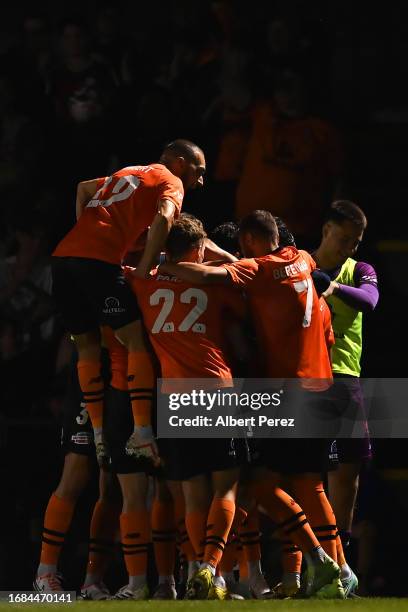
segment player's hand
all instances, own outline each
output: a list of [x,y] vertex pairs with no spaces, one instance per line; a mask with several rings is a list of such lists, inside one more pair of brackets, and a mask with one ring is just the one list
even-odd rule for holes
[[141,266],[137,266],[135,270],[131,273],[136,277],[142,279],[147,279],[150,273],[150,270],[148,270]]
[[170,274],[172,269],[173,269],[176,264],[173,264],[175,263],[165,261],[158,266],[158,273],[161,274]]
[[157,445],[153,433],[151,426],[140,426],[136,428],[126,444],[126,454],[136,459],[145,459],[152,463],[154,467],[159,467],[160,461]]
[[327,298],[331,296],[339,287],[338,283],[335,281],[331,281],[331,282],[328,288],[322,294],[321,293],[322,297]]

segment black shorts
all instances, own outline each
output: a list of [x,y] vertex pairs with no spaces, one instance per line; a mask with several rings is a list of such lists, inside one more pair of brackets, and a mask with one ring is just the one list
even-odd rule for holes
[[238,459],[234,440],[230,439],[166,439],[162,438],[158,440],[159,452],[162,461],[163,475],[165,479],[179,481],[188,480],[196,476],[213,472],[231,469],[238,467]]
[[63,454],[73,453],[91,457],[95,457],[95,449],[92,425],[84,402],[78,379],[77,368],[77,360],[75,355],[71,362],[68,383],[63,405],[63,423],[61,441],[61,446]]
[[[248,439],[249,453],[249,465],[255,467],[265,467],[280,474],[325,473],[329,468],[329,448],[331,440],[327,432],[337,427],[336,419],[333,413],[331,403],[326,391],[318,392],[304,390],[297,385],[285,389],[285,403],[275,409],[274,417],[286,418],[291,416],[295,418],[296,428],[281,430],[270,429],[270,437],[252,438]],[[295,437],[300,434],[304,437]]]
[[110,466],[113,472],[117,474],[144,473],[156,475],[157,470],[151,466],[150,462],[143,460],[137,460],[128,456],[125,451],[125,446],[134,429],[134,424],[129,394],[128,392],[109,387],[105,391],[104,421],[103,425],[104,439],[107,445],[110,457]]
[[358,463],[367,461],[372,458],[372,449],[368,426],[367,422],[364,418],[364,399],[359,378],[347,375],[335,374],[333,387],[331,388],[330,393],[336,413],[343,419],[349,421],[350,429],[357,418],[360,422],[365,436],[357,438],[338,438],[332,442],[329,455],[331,468],[335,469],[339,463]]
[[316,473],[323,473],[327,471],[329,466],[329,453],[330,441],[323,438],[305,438],[291,439],[263,438],[256,440],[251,440],[250,444],[251,454],[251,465],[255,466],[262,466],[279,473],[287,475],[297,474],[301,474],[309,472]]
[[77,335],[91,331],[103,325],[118,329],[132,322],[140,319],[141,315],[135,295],[126,280],[121,266],[97,260],[71,257],[52,257],[53,294],[67,330],[73,334]]

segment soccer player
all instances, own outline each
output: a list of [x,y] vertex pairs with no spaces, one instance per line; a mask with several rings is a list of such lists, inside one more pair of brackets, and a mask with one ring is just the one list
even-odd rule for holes
[[[315,266],[311,256],[292,247],[278,248],[278,230],[273,216],[268,211],[254,211],[240,223],[240,244],[244,256],[251,257],[222,267],[204,266],[193,263],[176,264],[167,262],[159,268],[160,272],[174,274],[191,283],[234,285],[246,290],[256,333],[259,352],[264,358],[264,372],[270,378],[298,378],[303,380],[310,398],[317,399],[318,391],[329,386],[332,376],[318,297],[312,282],[311,271]],[[282,471],[284,445],[269,441],[261,446],[264,469],[260,471],[253,488],[256,499],[273,516],[280,516],[281,529],[306,553],[309,577],[307,593],[319,592],[320,597],[345,597],[339,578],[340,568],[323,550],[311,531],[307,542],[297,530],[306,519],[302,509],[297,505],[299,518],[295,519],[286,513],[284,492],[280,489],[278,472]],[[299,463],[303,463],[310,458],[306,455],[296,458]]]
[[[110,328],[103,328],[103,334],[111,359],[112,377],[105,403],[104,433],[111,460],[110,465],[112,471],[117,475],[123,498],[122,511],[119,518],[122,550],[129,581],[112,597],[119,600],[142,600],[150,597],[147,582],[148,548],[151,540],[150,513],[148,506],[148,473],[154,473],[154,468],[146,458],[139,457],[136,461],[125,453],[126,442],[132,430],[133,422],[129,394],[127,388],[127,352],[125,347],[118,341]],[[85,595],[91,591],[84,585],[81,592]]]
[[154,378],[152,365],[144,345],[139,311],[135,297],[125,281],[121,267],[123,257],[131,248],[133,243],[150,227],[144,253],[135,273],[142,278],[149,273],[157,255],[163,246],[173,220],[180,212],[184,191],[202,184],[205,167],[204,154],[198,146],[186,140],[176,140],[165,147],[159,163],[146,166],[129,166],[106,178],[79,183],[77,195],[77,223],[58,245],[53,254],[53,281],[55,297],[67,328],[74,338],[78,352],[78,373],[81,388],[94,431],[97,455],[102,463],[106,457],[102,434],[103,385],[100,370],[100,325],[110,326],[119,340],[128,350],[128,382],[131,395],[135,426],[134,432],[128,442],[128,452],[137,454],[145,439],[151,439],[151,433],[146,427],[146,413],[150,408]]
[[[280,456],[282,482],[287,489],[301,506],[305,513],[323,548],[330,557],[337,561],[336,548],[336,526],[333,512],[325,493],[321,474],[327,471],[328,451],[328,443],[323,439],[313,439],[309,440],[286,440]],[[299,548],[287,537],[283,537],[281,541],[282,547],[282,566],[283,572],[282,581],[272,590],[277,597],[294,596],[300,590],[300,574],[302,562],[302,554]],[[323,297],[319,301],[326,343],[329,351],[334,341],[330,311]],[[281,218],[275,217],[279,238],[279,247],[296,247],[295,238]],[[318,294],[328,287],[330,283],[330,277],[318,270],[313,270],[311,275]],[[295,458],[299,456],[305,457],[301,463]]]
[[[325,294],[332,313],[332,322],[335,338],[335,342],[331,353],[333,373],[335,382],[333,392],[336,402],[340,409],[356,408],[356,414],[364,406],[359,380],[361,369],[360,362],[362,350],[362,326],[363,314],[375,310],[379,297],[376,271],[369,263],[356,261],[354,257],[363,237],[367,222],[364,212],[353,202],[341,200],[333,203],[327,213],[325,222],[323,226],[321,243],[313,255],[317,265],[329,275],[332,280],[330,288]],[[336,439],[339,468],[329,472],[329,487],[330,497],[337,520],[343,547],[347,547],[350,539],[355,502],[358,490],[359,474],[362,463],[371,457],[370,441],[368,435],[363,439]],[[343,559],[341,575],[346,594],[355,591],[358,585],[357,579]]]
[[[128,276],[137,297],[147,331],[161,366],[162,378],[214,378],[214,388],[232,385],[231,371],[223,349],[226,317],[243,309],[239,293],[232,288],[222,293],[217,287],[202,289],[180,282],[177,278],[161,275],[154,271],[149,279]],[[204,599],[210,594],[213,598],[218,587],[213,581],[216,568],[220,560],[235,513],[235,493],[238,477],[238,470],[230,439],[212,439],[210,456],[208,453],[208,440],[164,440],[159,447],[168,481],[182,481],[186,507],[185,524],[191,541],[198,557],[202,562],[201,567],[189,583],[189,596]],[[206,235],[201,222],[189,216],[183,216],[172,227],[166,245],[166,252],[173,261],[185,260],[203,261]],[[211,472],[211,484],[206,476]]]
[[239,228],[237,224],[231,221],[221,224],[213,229],[210,235],[211,240],[221,248],[235,256],[236,258],[240,258],[239,233]]
[[[34,582],[34,588],[41,592],[55,592],[63,590],[62,578],[58,570],[58,563],[73,516],[78,499],[93,475],[95,451],[91,426],[78,381],[76,358],[70,365],[70,372],[64,404],[64,417],[62,441],[62,451],[64,455],[64,466],[59,484],[49,499],[44,519],[40,562]],[[107,600],[110,594],[102,579],[113,548],[113,541],[119,520],[120,506],[120,493],[111,473],[101,468],[99,484],[100,496],[94,508],[90,529],[90,546],[87,573],[83,589],[88,599]]]

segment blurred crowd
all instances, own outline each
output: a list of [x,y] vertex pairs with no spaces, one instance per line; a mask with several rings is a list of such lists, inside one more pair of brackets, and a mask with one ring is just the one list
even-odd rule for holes
[[[60,409],[70,352],[51,295],[50,252],[75,221],[74,192],[78,181],[105,175],[125,166],[156,161],[164,143],[178,137],[191,139],[204,149],[207,159],[206,188],[185,198],[185,209],[203,218],[209,231],[222,221],[236,219],[257,208],[269,209],[287,222],[301,247],[315,247],[319,237],[323,211],[334,198],[353,198],[365,211],[369,220],[366,253],[379,269],[381,289],[395,290],[391,273],[394,240],[404,237],[391,214],[382,210],[400,199],[401,150],[408,118],[408,110],[388,72],[387,61],[397,63],[407,45],[397,14],[387,16],[370,4],[370,14],[349,2],[254,1],[240,0],[171,0],[152,3],[82,2],[77,11],[74,3],[16,3],[2,26],[0,58],[0,453],[5,453],[7,422],[13,451],[13,477],[3,474],[13,492],[15,520],[41,515],[42,493],[28,507],[16,492],[16,481],[33,492],[42,460],[27,468],[15,448],[27,443],[31,454],[38,454],[38,439],[45,455],[56,456]],[[391,324],[376,331],[375,342],[368,337],[364,375],[397,376],[400,364],[385,366],[382,352],[393,329]],[[51,469],[40,477],[44,500],[55,476]],[[378,322],[392,311],[386,300],[376,315]],[[387,459],[380,468],[400,467],[402,461]],[[23,537],[35,541],[35,525]],[[370,589],[382,593],[385,579]],[[368,516],[375,532],[379,518]],[[0,577],[4,560],[0,552]],[[36,439],[37,450],[29,446]],[[24,370],[24,381],[17,377]]]

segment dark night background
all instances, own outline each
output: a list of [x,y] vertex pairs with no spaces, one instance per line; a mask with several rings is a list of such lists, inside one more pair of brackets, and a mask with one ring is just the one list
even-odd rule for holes
[[[404,377],[406,372],[406,329],[402,315],[408,290],[404,271],[408,260],[406,225],[408,113],[407,74],[408,42],[407,9],[403,1],[384,3],[341,1],[173,0],[157,2],[65,2],[15,2],[2,6],[0,29],[0,469],[3,496],[0,508],[0,589],[29,589],[38,558],[43,511],[60,474],[59,436],[67,354],[62,328],[50,297],[49,254],[74,222],[76,182],[104,175],[127,165],[156,162],[164,143],[178,136],[195,140],[206,152],[208,171],[205,190],[187,195],[183,209],[203,218],[208,230],[250,208],[262,178],[284,165],[286,174],[276,178],[277,188],[268,203],[293,227],[300,247],[312,248],[318,242],[322,215],[332,199],[351,199],[364,209],[369,225],[358,258],[374,265],[379,275],[380,301],[374,313],[365,317],[363,375],[367,377]],[[397,577],[407,536],[403,524],[408,507],[408,466],[405,441],[376,441],[374,464],[364,473],[352,549],[354,566],[359,570],[368,594],[407,595],[407,588]],[[61,564],[74,586],[78,586],[87,551],[86,534],[93,491],[83,501]],[[251,154],[262,161],[262,167],[251,166]],[[244,175],[255,193],[248,193]],[[289,144],[281,133],[292,135]],[[273,155],[279,166],[269,163]]]

